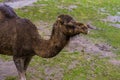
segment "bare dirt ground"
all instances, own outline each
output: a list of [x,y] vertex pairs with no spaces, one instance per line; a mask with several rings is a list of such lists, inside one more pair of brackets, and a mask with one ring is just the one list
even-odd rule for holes
[[[85,53],[98,54],[101,56],[99,57],[108,57],[111,59],[108,61],[115,65],[120,65],[120,61],[116,60],[116,55],[112,52],[113,48],[109,44],[103,43],[90,39],[88,37],[81,35],[79,35],[77,36],[70,41],[69,45],[66,46],[65,49],[66,50],[70,52],[78,51],[79,52],[84,51]],[[17,71],[13,62],[14,61],[6,61],[8,62],[1,60],[0,61],[0,80],[6,80],[4,79],[8,76],[17,76]],[[45,80],[53,79],[56,80],[61,80],[63,76],[63,69],[58,66],[54,67],[55,68],[51,67],[47,67],[46,65],[46,68],[44,72],[46,73],[44,74],[48,76],[44,78],[46,79]],[[49,39],[49,37],[51,33],[51,28],[53,27],[49,27],[53,25],[51,24],[49,24],[42,21],[37,22],[39,23],[35,23],[38,27],[39,32],[43,38]],[[22,8],[20,7],[26,6],[31,4],[35,1],[37,0],[29,0],[30,2],[30,3],[26,0],[24,0],[24,2],[25,3],[24,6],[22,0],[19,0],[19,2],[15,1],[15,2],[12,0],[14,2],[9,2],[5,4],[7,4],[14,8]],[[71,64],[68,68],[70,69],[75,67],[78,62],[77,61],[73,61]],[[56,73],[54,77],[49,76],[54,72],[55,73]],[[29,71],[33,71],[32,68],[29,68]],[[45,76],[40,76],[43,77]],[[10,0],[6,0],[8,1]],[[25,2],[26,1],[27,1],[27,3],[26,2]],[[108,18],[107,20],[109,20]],[[22,3],[22,6],[21,5]]]
[[110,24],[108,25],[118,28],[120,28],[120,12],[119,12],[114,16],[110,15],[106,17],[108,18],[102,19],[102,21],[107,22]]
[[16,77],[17,75],[17,71],[13,62],[14,61],[6,61],[0,60],[0,80],[4,80],[6,77],[15,75]]
[[22,8],[23,7],[32,5],[33,3],[37,1],[38,0],[28,0],[30,1],[26,0],[4,0],[6,1],[0,4],[6,4],[10,6],[15,9]]

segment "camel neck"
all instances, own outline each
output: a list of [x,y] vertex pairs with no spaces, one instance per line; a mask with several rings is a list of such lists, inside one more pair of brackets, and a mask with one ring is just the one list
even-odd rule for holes
[[37,55],[42,57],[45,58],[50,58],[56,56],[65,46],[69,41],[69,38],[67,37],[59,31],[57,30],[55,30],[53,29],[51,36],[49,40],[41,40],[39,45],[35,48],[37,48],[35,51]]

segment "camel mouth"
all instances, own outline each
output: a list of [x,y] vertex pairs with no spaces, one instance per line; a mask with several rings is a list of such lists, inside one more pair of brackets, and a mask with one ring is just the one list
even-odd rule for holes
[[86,35],[89,34],[87,33],[89,32],[85,32],[81,34]]
[[90,31],[89,30],[83,33],[84,34],[86,35],[90,33]]
[[86,30],[88,31],[84,34],[89,34],[90,32],[90,30]]

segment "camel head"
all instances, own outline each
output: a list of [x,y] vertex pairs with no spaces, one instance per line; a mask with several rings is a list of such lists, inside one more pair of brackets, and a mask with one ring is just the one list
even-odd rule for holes
[[60,29],[62,33],[63,31],[63,34],[67,35],[65,36],[70,36],[71,37],[77,35],[81,33],[86,34],[88,33],[88,26],[82,23],[80,23],[74,20],[71,16],[67,15],[59,15],[57,19],[57,24],[58,22],[60,26],[58,26],[62,29]]

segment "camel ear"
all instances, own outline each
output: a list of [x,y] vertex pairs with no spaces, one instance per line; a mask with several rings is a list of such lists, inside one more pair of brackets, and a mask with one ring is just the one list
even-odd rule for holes
[[58,18],[57,21],[62,21],[61,18]]
[[61,18],[57,18],[57,22],[60,22],[61,24],[65,24],[64,23]]

